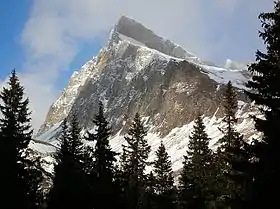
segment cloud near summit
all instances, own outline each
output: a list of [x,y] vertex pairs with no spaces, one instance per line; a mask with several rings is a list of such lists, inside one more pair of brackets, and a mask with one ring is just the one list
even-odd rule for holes
[[[145,0],[43,0],[34,0],[29,17],[22,32],[22,43],[26,53],[25,70],[21,73],[21,77],[31,101],[31,107],[33,111],[33,124],[36,129],[41,125],[43,121],[48,109],[57,96],[59,92],[55,85],[76,55],[81,51],[81,44],[89,43],[102,36],[115,24],[121,15],[125,15],[132,18],[150,28],[156,33],[174,41],[179,44],[183,45],[186,49],[204,59],[213,59],[218,62],[225,58],[223,57],[228,51],[229,56],[237,52],[236,45],[239,43],[245,43],[254,36],[257,36],[256,30],[259,25],[257,18],[258,13],[266,9],[270,9],[273,1],[251,0],[244,1],[239,0]],[[235,23],[239,21],[240,15],[249,20],[243,21],[246,26],[249,22],[251,29],[242,36],[234,34],[233,32],[239,33],[237,29],[242,29],[243,22]],[[244,59],[248,59],[251,56],[246,55]],[[252,46],[251,52],[256,51]],[[243,50],[248,53],[249,49]],[[244,38],[240,41],[238,37]],[[236,35],[238,38],[231,38]]]

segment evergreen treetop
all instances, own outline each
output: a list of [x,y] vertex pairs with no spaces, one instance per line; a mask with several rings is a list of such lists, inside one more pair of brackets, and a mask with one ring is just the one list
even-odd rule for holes
[[205,126],[202,119],[200,114],[195,121],[194,129],[190,137],[187,154],[188,155],[184,156],[183,169],[181,175],[179,179],[180,184],[180,188],[179,201],[182,208],[208,208],[210,202],[213,201],[213,195],[215,188],[214,181],[215,183],[215,178],[213,168],[213,156],[212,152],[209,147],[209,143],[210,139],[207,134],[205,130]]
[[245,192],[247,188],[246,183],[249,179],[249,172],[251,153],[250,155],[249,145],[244,141],[243,137],[240,133],[236,131],[235,127],[237,123],[236,112],[237,114],[237,95],[231,83],[232,82],[228,82],[224,95],[223,105],[225,114],[223,121],[226,125],[220,129],[224,136],[218,141],[219,145],[216,155],[216,162],[215,160],[217,171],[217,180],[218,182],[220,195],[219,196],[220,203],[223,207],[236,208],[240,208],[241,202],[243,201]]
[[140,181],[144,181],[144,173],[145,167],[149,164],[147,161],[151,148],[148,144],[146,138],[145,140],[145,136],[148,134],[147,133],[138,113],[136,113],[136,114],[130,128],[129,128],[127,136],[125,136],[125,139],[128,145],[124,145],[124,152],[127,155],[129,164],[128,166],[128,170],[127,170],[130,174],[136,178],[137,179],[133,179],[137,182]]
[[52,187],[49,194],[47,206],[48,209],[65,208],[87,208],[89,209],[93,207],[92,203],[91,196],[90,182],[88,181],[86,169],[87,165],[85,161],[85,152],[84,145],[81,140],[80,130],[77,120],[75,115],[69,124],[65,120],[62,124],[62,129],[59,140],[60,142],[60,147],[57,151],[55,155],[56,162],[54,168],[53,186]]
[[31,120],[31,113],[28,108],[29,100],[28,98],[25,98],[24,91],[24,87],[21,85],[17,75],[16,74],[15,70],[13,70],[9,79],[8,84],[8,88],[4,87],[0,95],[0,99],[1,99],[3,103],[0,103],[0,108],[2,115],[0,119],[1,137],[4,141],[4,139],[13,141],[13,143],[9,143],[4,147],[8,149],[12,145],[16,147],[19,156],[24,152],[32,138],[33,131],[30,124]]
[[3,88],[0,94],[0,143],[1,141],[0,157],[1,167],[5,168],[0,175],[0,182],[2,190],[4,191],[1,196],[1,207],[6,208],[24,208],[29,209],[37,208],[40,206],[42,199],[42,195],[40,191],[43,176],[42,175],[40,163],[30,155],[31,151],[27,148],[32,138],[33,131],[30,124],[31,120],[30,115],[31,114],[28,107],[29,99],[24,96],[24,88],[21,84],[15,70],[13,70],[8,82],[8,86]]
[[237,95],[231,83],[231,81],[230,80],[227,84],[224,94],[223,103],[222,101],[225,116],[223,120],[223,123],[224,121],[226,125],[224,128],[220,128],[221,132],[225,135],[219,140],[220,146],[221,144],[220,149],[225,149],[235,145],[234,144],[239,142],[237,141],[240,141],[235,138],[241,137],[239,133],[237,132],[236,132],[235,128],[237,121],[236,115],[237,111],[238,104],[237,99]]
[[159,195],[160,194],[165,194],[173,190],[174,183],[174,179],[173,175],[172,166],[170,159],[163,143],[161,139],[161,143],[157,151],[156,152],[156,159],[154,163],[154,169],[156,180],[156,189]]
[[[100,101],[98,111],[93,120],[95,127],[95,131],[92,133],[88,132],[85,138],[87,140],[96,142],[94,148],[92,152],[93,162],[91,177],[93,184],[93,194],[96,198],[94,208],[99,209],[116,208],[120,207],[119,200],[120,194],[120,181],[115,179],[120,176],[119,175],[114,164],[116,160],[116,153],[112,150],[109,143],[109,139],[111,135],[111,129],[109,123],[106,119],[104,115],[104,108],[102,103]],[[102,199],[106,196],[107,200],[105,203]]]
[[85,140],[90,141],[94,141],[96,142],[94,152],[93,150],[94,166],[94,171],[97,177],[104,177],[106,176],[110,178],[113,178],[114,163],[116,160],[116,153],[111,148],[109,142],[109,138],[111,135],[111,129],[109,125],[109,123],[106,119],[104,115],[104,107],[102,103],[103,102],[100,102],[98,112],[95,116],[93,120],[93,122],[95,126],[96,127],[95,132],[92,133],[88,132],[86,138],[85,136]]
[[205,126],[203,122],[202,117],[200,114],[195,121],[194,129],[190,137],[187,154],[188,154],[189,158],[190,161],[197,165],[201,163],[202,167],[203,165],[207,166],[210,163],[212,154],[212,152],[209,147],[210,138],[208,136],[205,130]]
[[147,198],[145,192],[147,188],[147,177],[145,173],[146,166],[150,164],[147,160],[151,149],[147,142],[145,137],[147,133],[138,113],[137,112],[125,138],[127,144],[123,146],[123,153],[121,159],[123,181],[125,186],[124,190],[124,194],[127,201],[127,207],[137,209],[146,207],[147,202]]
[[[247,86],[250,90],[246,92],[251,100],[253,100],[265,117],[263,118],[254,117],[255,121],[255,126],[258,131],[262,132],[263,136],[260,140],[254,142],[252,149],[257,160],[255,160],[251,170],[252,172],[252,179],[250,184],[250,188],[247,193],[247,208],[262,208],[275,207],[278,203],[278,189],[280,184],[279,175],[279,163],[280,155],[279,151],[280,143],[278,136],[280,120],[280,87],[279,85],[280,77],[280,12],[280,1],[274,1],[274,11],[260,14],[259,17],[263,29],[259,33],[260,38],[262,38],[266,47],[266,52],[256,51],[256,62],[249,66],[249,71],[252,75],[252,79],[249,81]],[[261,203],[266,203],[265,205]]]

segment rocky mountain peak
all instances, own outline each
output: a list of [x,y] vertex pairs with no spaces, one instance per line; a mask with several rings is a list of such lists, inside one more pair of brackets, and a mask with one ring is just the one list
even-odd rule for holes
[[176,58],[187,59],[200,63],[202,62],[194,55],[184,49],[180,46],[168,40],[157,35],[151,30],[145,27],[145,26],[138,22],[125,16],[122,16],[117,23],[111,33],[111,37],[109,42],[116,42],[127,39],[136,44],[148,47],[149,48],[154,49],[165,54]]
[[123,136],[136,112],[140,113],[148,130],[149,143],[152,147],[153,154],[162,139],[167,148],[172,160],[174,168],[180,168],[182,157],[186,151],[189,135],[192,129],[193,122],[198,113],[203,113],[208,132],[214,143],[221,135],[218,128],[224,114],[221,102],[224,84],[231,80],[238,93],[239,107],[238,115],[239,119],[238,131],[249,137],[255,134],[250,117],[252,107],[242,90],[249,77],[244,69],[228,69],[211,66],[201,62],[200,59],[189,53],[180,46],[159,36],[139,23],[127,17],[121,17],[111,33],[107,45],[102,48],[96,57],[87,62],[79,71],[74,74],[58,99],[51,106],[45,121],[38,134],[38,139],[55,144],[60,124],[65,118],[70,119],[75,113],[81,127],[90,130],[94,128],[92,120],[98,109],[98,102],[103,101],[106,117],[113,129],[113,135],[111,141],[113,150],[120,151],[123,140]]

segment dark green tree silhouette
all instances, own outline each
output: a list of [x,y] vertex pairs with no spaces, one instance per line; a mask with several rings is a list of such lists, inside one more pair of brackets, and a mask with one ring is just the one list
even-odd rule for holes
[[0,140],[1,144],[0,153],[0,158],[1,166],[3,169],[0,175],[0,182],[3,193],[0,195],[1,207],[7,209],[22,208],[26,209],[39,207],[42,199],[41,193],[39,189],[42,178],[42,174],[40,164],[37,159],[32,158],[28,146],[32,138],[33,131],[30,124],[31,120],[30,115],[31,114],[28,107],[29,101],[24,94],[24,89],[21,85],[15,70],[13,70],[9,79],[8,86],[3,88],[0,94]]
[[127,208],[133,208],[137,209],[144,208],[145,196],[145,192],[147,185],[147,177],[144,172],[146,167],[149,163],[147,160],[150,152],[150,148],[145,137],[147,133],[138,113],[137,113],[134,118],[133,122],[129,128],[127,136],[125,138],[127,145],[123,145],[123,153],[121,158],[122,160],[123,181],[126,186],[124,189],[125,191],[125,197],[127,201]]
[[55,156],[56,162],[54,168],[54,172],[53,185],[50,191],[48,202],[48,209],[57,208],[92,208],[92,198],[91,194],[90,185],[88,181],[86,170],[87,166],[85,162],[85,157],[84,146],[81,140],[80,133],[80,129],[76,117],[74,117],[69,125],[64,121],[62,125],[62,131],[59,139],[61,144]]
[[[104,108],[102,103],[100,101],[98,113],[95,116],[93,122],[96,128],[94,133],[88,133],[85,139],[89,141],[95,141],[95,148],[92,155],[94,160],[92,178],[93,176],[93,189],[94,197],[96,197],[95,204],[94,208],[98,209],[99,208],[118,208],[119,206],[118,202],[119,190],[118,191],[119,186],[116,180],[116,169],[114,165],[116,153],[111,148],[109,144],[109,138],[111,135],[111,129],[109,126],[109,124],[104,115]],[[107,201],[104,201],[104,197],[106,197]]]
[[157,208],[166,208],[170,209],[172,208],[176,208],[176,188],[174,185],[174,178],[172,169],[172,165],[169,157],[164,145],[162,141],[157,151],[156,152],[156,159],[154,163],[155,183],[155,189],[157,196],[157,200],[156,202]]
[[246,167],[250,165],[249,160],[250,160],[249,145],[243,140],[243,136],[234,129],[237,123],[236,115],[238,107],[237,99],[237,95],[231,83],[232,82],[228,82],[224,95],[223,105],[225,114],[223,121],[226,125],[220,128],[224,136],[218,141],[219,145],[217,152],[217,159],[218,167],[219,171],[217,175],[218,179],[218,184],[220,187],[220,193],[219,197],[220,203],[224,207],[239,208],[242,200],[245,194],[248,171]]
[[203,123],[202,117],[198,115],[198,117],[195,121],[194,129],[191,136],[189,141],[187,154],[183,163],[183,169],[181,175],[179,179],[180,185],[179,190],[180,188],[179,194],[180,208],[208,208],[214,197],[213,196],[215,190],[213,183],[215,182],[215,178],[213,170],[213,156],[212,152],[209,147],[209,143],[210,139],[207,134],[205,130],[205,126]]
[[279,165],[280,153],[279,151],[280,143],[278,135],[280,120],[280,96],[279,98],[280,87],[279,83],[280,79],[280,25],[280,2],[275,0],[274,11],[260,14],[259,16],[262,26],[262,31],[259,32],[259,35],[263,40],[266,47],[266,52],[257,51],[256,56],[256,62],[249,66],[249,70],[253,77],[247,84],[250,89],[247,93],[250,99],[256,103],[259,107],[260,112],[264,115],[264,118],[255,117],[255,128],[263,134],[262,138],[254,143],[253,149],[256,160],[253,162],[257,162],[252,166],[252,179],[250,189],[247,194],[247,199],[248,203],[247,208],[274,208],[278,203],[278,189],[280,184],[279,175]]

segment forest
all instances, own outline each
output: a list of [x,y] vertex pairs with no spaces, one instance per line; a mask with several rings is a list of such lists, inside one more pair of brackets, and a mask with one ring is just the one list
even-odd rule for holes
[[[210,149],[209,144],[211,138],[207,135],[203,121],[202,113],[197,115],[190,138],[179,177],[175,179],[170,158],[162,141],[156,152],[156,158],[153,162],[147,161],[152,149],[147,141],[147,129],[141,120],[141,115],[136,114],[125,136],[125,142],[121,153],[114,152],[110,146],[109,141],[112,134],[112,128],[106,119],[103,104],[99,103],[98,111],[92,121],[96,128],[82,136],[76,116],[62,123],[62,130],[58,139],[60,143],[54,157],[56,161],[52,177],[52,187],[46,190],[43,183],[46,177],[39,158],[32,155],[29,145],[33,138],[33,130],[31,124],[31,113],[29,109],[29,100],[24,93],[24,89],[15,70],[12,71],[7,85],[0,92],[0,156],[1,166],[0,179],[1,183],[0,208],[7,209],[51,209],[68,208],[91,209],[111,209],[115,208],[128,209],[255,209],[278,208],[278,189],[280,185],[280,158],[278,132],[280,121],[280,67],[280,2],[276,0],[273,12],[259,14],[262,30],[258,33],[266,47],[266,52],[256,51],[256,61],[249,66],[248,70],[252,77],[247,84],[246,94],[259,109],[263,116],[262,118],[252,116],[255,122],[255,129],[261,133],[260,137],[250,141],[236,131],[235,127],[238,121],[237,114],[237,94],[231,82],[227,84],[224,92],[222,104],[225,114],[223,122],[227,126],[220,126],[221,137],[217,144],[217,150]],[[83,141],[93,142],[94,146],[86,145]],[[151,172],[146,172],[148,166],[152,168]]]

